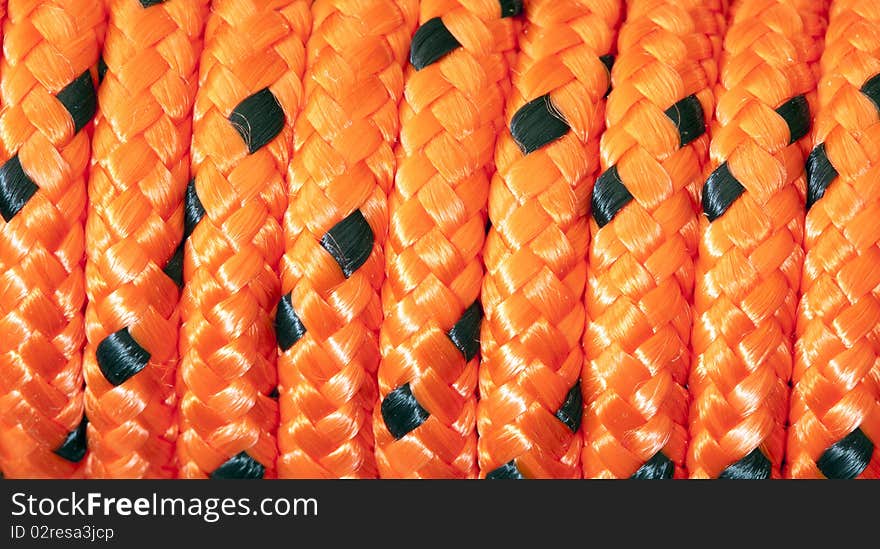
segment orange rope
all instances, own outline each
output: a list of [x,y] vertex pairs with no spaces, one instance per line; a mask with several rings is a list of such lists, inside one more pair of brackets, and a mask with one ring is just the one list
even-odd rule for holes
[[280,279],[275,270],[283,251],[282,218],[286,205],[284,174],[290,158],[293,118],[300,107],[301,79],[305,64],[304,41],[312,23],[307,0],[214,0],[206,29],[194,115],[192,154],[193,185],[186,192],[186,221],[192,231],[185,244],[184,267],[185,286],[181,300],[182,331],[180,349],[182,359],[178,374],[178,391],[181,395],[178,453],[182,478],[235,478],[274,477],[277,454],[275,432],[278,422],[278,406],[272,395],[276,385],[276,355],[273,325],[274,309],[280,297]]
[[743,0],[735,5],[725,41],[708,179],[703,187],[701,229],[694,311],[693,350],[696,357],[689,384],[693,399],[687,464],[691,478],[779,478],[783,457],[795,312],[802,265],[804,161],[800,140],[809,140],[811,106],[815,101],[815,80],[810,66],[818,61],[824,27],[822,2],[814,0]]
[[99,0],[10,0],[4,30],[4,54],[0,70],[3,110],[0,114],[0,466],[7,477],[82,477],[86,446],[83,413],[81,347],[84,341],[83,310],[85,298],[82,262],[84,251],[83,223],[86,204],[85,178],[90,152],[90,126],[95,107],[95,72],[105,25],[104,8]]
[[516,23],[510,18],[522,10],[519,0],[423,0],[419,13],[420,26],[413,38],[401,111],[401,146],[397,148],[398,166],[394,189],[389,198],[390,218],[386,268],[387,279],[381,296],[385,317],[381,330],[380,401],[374,413],[377,463],[382,477],[473,477],[477,475],[475,422],[480,288],[483,271],[480,256],[485,236],[487,195],[493,170],[492,157],[497,133],[503,126],[504,98],[510,88],[508,68],[515,44]]
[[786,476],[801,478],[880,478],[880,456],[876,446],[880,438],[880,244],[877,222],[880,212],[880,99],[880,3],[857,0],[835,0],[832,4],[825,49],[821,59],[818,112],[815,123],[814,148],[807,162],[807,213],[805,235],[806,252],[797,322],[797,335],[787,455]]
[[592,232],[586,301],[588,321],[584,339],[587,360],[584,376],[584,394],[587,400],[583,462],[584,476],[594,478],[667,478],[684,476],[688,394],[685,388],[690,362],[691,299],[694,281],[693,259],[697,244],[697,222],[692,190],[698,185],[709,142],[706,127],[712,114],[717,40],[723,25],[723,3],[718,0],[632,0],[618,41],[619,55],[612,72],[613,89],[607,103],[606,121],[608,126],[600,145],[603,172],[595,183],[592,200]]
[[378,333],[382,317],[379,292],[384,276],[383,246],[387,229],[387,197],[396,164],[392,148],[398,134],[398,104],[403,92],[403,67],[417,12],[416,0],[382,0],[371,2],[317,0],[313,8],[314,28],[309,40],[304,109],[295,126],[295,150],[288,177],[291,188],[291,202],[285,218],[286,253],[282,262],[282,296],[275,319],[280,350],[279,383],[281,413],[279,475],[286,477],[376,477],[371,415],[376,398],[375,376],[379,361]]
[[536,0],[526,5],[526,23],[522,35],[507,112],[511,117],[510,130],[500,135],[495,156],[498,171],[492,181],[489,198],[489,214],[492,224],[485,246],[486,275],[481,293],[486,315],[481,336],[483,360],[480,371],[481,399],[478,408],[479,442],[481,475],[490,478],[580,478],[582,396],[580,382],[584,359],[581,341],[585,324],[584,295],[589,227],[587,217],[592,184],[599,166],[598,143],[604,124],[604,98],[611,82],[608,67],[622,8],[620,0]]
[[103,58],[108,69],[101,86],[99,113],[96,120],[92,171],[89,183],[90,202],[86,230],[88,307],[86,313],[87,344],[84,360],[90,455],[86,473],[93,478],[170,478],[176,474],[174,446],[177,430],[174,378],[177,362],[178,301],[182,262],[176,252],[184,231],[184,196],[190,172],[189,157],[192,106],[196,90],[196,70],[209,0],[168,0],[159,4],[135,0],[112,0],[108,2],[109,24]]

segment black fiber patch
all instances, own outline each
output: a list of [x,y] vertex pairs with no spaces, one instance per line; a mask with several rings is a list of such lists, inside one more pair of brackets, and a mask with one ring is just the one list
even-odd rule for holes
[[704,113],[701,104],[695,95],[690,95],[676,103],[665,111],[666,116],[674,123],[678,130],[680,137],[680,146],[684,147],[704,134],[706,130],[704,118]]
[[206,212],[197,194],[195,187],[195,180],[194,178],[188,183],[185,194],[185,209],[184,232],[184,239],[188,238],[192,233],[199,222],[204,216]]
[[730,206],[745,190],[741,183],[731,174],[728,164],[726,162],[717,167],[709,177],[704,185],[702,193],[702,206],[705,214],[710,222],[714,221],[725,213]]
[[277,308],[275,320],[275,327],[276,337],[279,348],[283,351],[287,351],[305,334],[307,330],[294,310],[290,292],[281,298]]
[[237,105],[230,114],[228,119],[247,145],[248,151],[252,154],[267,144],[279,134],[284,127],[285,117],[282,107],[276,98],[268,88],[263,89],[246,98]]
[[771,472],[771,463],[758,448],[757,448],[741,459],[737,462],[729,466],[719,475],[718,479],[739,480],[762,480],[770,478]]
[[564,402],[555,415],[558,419],[568,427],[573,433],[577,432],[581,424],[583,409],[583,405],[580,381],[578,381],[569,391]]
[[612,54],[607,54],[599,57],[599,59],[603,64],[606,68],[608,73],[608,86],[604,96],[606,99],[610,93],[612,88],[611,77],[611,73],[615,60],[615,56]]
[[163,271],[179,288],[183,289],[183,271],[184,249],[184,245],[182,241],[172,256],[168,261],[163,270]]
[[80,131],[95,115],[97,107],[97,99],[95,87],[90,71],[88,70],[81,75],[56,94],[56,97],[70,114],[74,123],[75,129],[75,133]]
[[277,386],[273,388],[273,389],[267,396],[272,399],[277,400],[280,396],[279,390]]
[[479,350],[480,344],[479,338],[480,328],[480,323],[483,317],[483,312],[480,302],[476,301],[466,309],[460,318],[447,334],[448,337],[459,350],[468,362],[474,358]]
[[570,127],[562,115],[554,106],[549,95],[545,95],[530,101],[521,107],[512,118],[510,128],[512,136],[523,153],[529,154],[564,136],[570,131]]
[[264,466],[255,460],[249,455],[243,451],[228,460],[209,475],[211,479],[262,479],[265,472]]
[[78,463],[84,458],[87,448],[87,437],[86,432],[88,421],[84,415],[78,427],[69,433],[63,442],[53,453],[72,463]]
[[500,0],[501,12],[501,17],[504,18],[510,17],[518,15],[522,13],[523,7],[523,0]]
[[823,197],[827,188],[839,175],[837,171],[831,163],[827,156],[825,144],[823,143],[816,146],[807,158],[806,166],[807,186],[806,209],[808,210],[819,200]]
[[99,84],[102,83],[108,70],[108,67],[102,56],[98,58],[97,68],[98,80]]
[[785,121],[790,131],[790,139],[789,144],[792,144],[804,137],[810,131],[811,125],[811,115],[808,103],[804,95],[799,95],[789,100],[777,108],[776,111]]
[[674,472],[674,463],[666,456],[662,452],[658,452],[649,460],[638,469],[630,478],[633,479],[643,480],[666,479],[672,479]]
[[10,221],[26,204],[39,188],[23,170],[17,153],[0,167],[0,214],[6,222]]
[[137,343],[131,336],[127,328],[123,328],[107,337],[98,345],[96,353],[98,365],[106,379],[114,386],[118,386],[141,371],[147,365],[151,355]]
[[381,413],[385,424],[389,431],[396,440],[401,438],[424,423],[429,416],[428,412],[421,406],[412,393],[409,384],[407,383],[390,392],[383,400],[381,404]]
[[623,207],[634,199],[621,180],[616,166],[613,166],[599,176],[594,186],[591,202],[592,214],[600,228],[608,224]]
[[160,4],[165,2],[167,0],[139,0],[142,7],[147,8],[154,5]]
[[521,480],[525,478],[516,465],[514,460],[512,460],[507,463],[493,470],[486,475],[486,480],[507,479],[514,479]]
[[410,62],[417,71],[422,69],[436,62],[444,56],[457,48],[462,46],[446,27],[440,17],[436,17],[427,21],[416,30],[411,43]]
[[374,242],[374,235],[370,226],[360,211],[356,210],[347,217],[335,225],[322,237],[321,242],[322,247],[333,256],[347,279],[365,263],[371,254]]
[[860,428],[856,428],[854,431],[824,451],[821,457],[817,460],[816,464],[825,477],[832,479],[854,479],[862,473],[870,462],[874,449],[874,444],[863,432]]
[[880,111],[880,74],[879,74],[872,77],[866,81],[861,88],[860,91],[873,102],[876,108]]

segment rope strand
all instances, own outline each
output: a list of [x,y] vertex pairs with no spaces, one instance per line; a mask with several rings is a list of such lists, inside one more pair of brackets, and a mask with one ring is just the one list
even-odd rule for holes
[[813,141],[815,146],[807,161],[807,210],[804,246],[806,251],[798,315],[787,455],[786,476],[797,478],[880,478],[880,455],[876,449],[880,436],[880,268],[880,235],[875,231],[880,210],[880,150],[875,145],[880,139],[880,70],[880,3],[855,0],[834,0],[831,8],[825,49],[822,55],[818,110]]
[[0,115],[0,468],[7,477],[34,478],[82,477],[86,448],[85,421],[83,414],[82,346],[84,341],[83,310],[85,299],[83,267],[84,246],[83,225],[86,203],[86,174],[90,153],[90,123],[96,107],[95,76],[106,21],[103,6],[99,0],[10,0],[4,30],[4,54],[0,71],[3,109]]
[[598,143],[604,124],[604,97],[610,85],[609,62],[622,9],[619,0],[535,0],[526,6],[526,18],[507,111],[511,117],[510,130],[502,132],[496,148],[497,171],[490,187],[489,214],[492,225],[485,246],[486,275],[481,294],[486,313],[481,336],[482,355],[478,415],[481,476],[489,477],[580,478],[582,397],[580,381],[584,358],[581,341],[585,324],[584,295],[589,227],[587,217],[592,184],[599,166]]
[[334,478],[344,477],[369,478],[377,476],[370,416],[377,397],[375,376],[379,361],[379,329],[382,317],[379,291],[384,277],[383,247],[387,230],[387,197],[396,164],[392,147],[399,131],[398,104],[403,92],[403,65],[418,12],[416,0],[379,0],[372,2],[317,0],[314,5],[314,28],[309,40],[304,109],[295,126],[293,159],[289,172],[291,201],[285,219],[286,252],[281,264],[283,296],[277,310],[276,327],[281,352],[279,366],[281,413],[279,475],[287,477]]
[[180,348],[182,361],[178,373],[178,391],[181,395],[178,453],[182,478],[274,478],[277,454],[275,433],[278,423],[278,406],[273,396],[277,383],[275,337],[273,327],[274,309],[280,297],[280,279],[275,269],[283,252],[282,217],[286,207],[284,175],[290,158],[293,119],[299,109],[305,59],[304,42],[312,23],[308,2],[303,0],[214,0],[206,29],[194,115],[192,154],[193,182],[187,190],[184,266],[185,285],[181,301],[182,329]]
[[693,344],[695,361],[689,385],[693,397],[688,458],[689,476],[699,478],[779,478],[783,457],[795,313],[802,263],[804,166],[801,140],[809,140],[812,106],[815,102],[815,82],[810,65],[816,63],[825,25],[821,18],[822,3],[814,0],[745,0],[735,5],[725,43],[708,178],[702,190],[701,238],[697,266]]
[[592,245],[590,249],[586,307],[589,320],[584,338],[587,361],[584,372],[584,393],[587,400],[583,462],[584,475],[589,478],[668,478],[685,476],[684,465],[687,436],[687,378],[690,362],[691,300],[694,282],[693,260],[697,244],[697,221],[693,196],[706,159],[709,140],[706,132],[713,108],[712,88],[716,74],[717,37],[721,34],[724,4],[717,0],[631,0],[618,42],[619,56],[612,71],[613,86],[606,109],[607,130],[602,136],[600,148],[603,172],[595,183],[592,199]]
[[423,0],[419,12],[420,26],[413,37],[404,98],[400,111],[402,141],[397,149],[398,168],[393,191],[389,198],[390,217],[385,283],[381,295],[385,315],[380,340],[382,359],[379,370],[379,404],[373,413],[378,470],[383,477],[470,478],[477,476],[475,418],[480,306],[478,301],[483,270],[480,256],[485,237],[487,196],[493,169],[492,157],[497,134],[503,126],[504,99],[510,88],[508,69],[515,44],[516,23],[511,19],[521,11],[521,0]]
[[184,231],[184,197],[190,171],[191,116],[197,81],[196,72],[209,0],[170,0],[155,4],[132,0],[112,0],[107,3],[109,22],[103,58],[107,68],[101,87],[99,112],[96,120],[89,192],[90,198],[86,231],[86,282],[89,301],[86,313],[87,344],[84,359],[90,455],[86,473],[93,478],[172,478],[176,475],[174,445],[177,434],[176,399],[173,382],[177,363],[178,304],[182,262],[176,253]]

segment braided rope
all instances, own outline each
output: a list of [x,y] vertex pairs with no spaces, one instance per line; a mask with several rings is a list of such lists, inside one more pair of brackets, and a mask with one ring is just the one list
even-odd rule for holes
[[804,244],[806,249],[798,317],[786,467],[785,475],[797,478],[880,478],[880,455],[876,449],[880,436],[880,278],[880,235],[876,230],[880,207],[880,148],[880,74],[880,3],[855,0],[834,0],[831,7],[825,49],[822,55],[818,113],[815,121],[814,148],[807,161],[807,212]]
[[86,445],[83,412],[81,351],[84,339],[83,310],[85,299],[82,262],[84,251],[83,223],[86,204],[86,173],[90,152],[90,122],[95,110],[95,72],[105,25],[104,9],[100,0],[10,0],[4,30],[4,54],[0,69],[3,109],[0,115],[0,467],[7,477],[59,477],[82,476]]
[[587,400],[583,462],[584,476],[592,478],[667,478],[683,476],[687,433],[687,382],[691,320],[690,302],[694,281],[693,259],[697,244],[697,220],[692,196],[706,158],[709,140],[705,130],[712,113],[717,39],[723,24],[723,4],[715,0],[632,0],[618,40],[619,55],[612,72],[613,87],[607,103],[606,120],[608,127],[600,142],[603,173],[597,178],[592,197],[592,245],[590,250],[586,305],[588,320],[584,341],[587,361],[584,371],[584,394]]
[[526,22],[522,35],[507,112],[512,117],[509,131],[502,132],[496,148],[497,171],[490,187],[489,214],[492,224],[485,246],[486,275],[481,296],[486,313],[481,336],[482,357],[478,416],[481,475],[487,477],[580,478],[582,399],[580,381],[584,359],[581,341],[585,324],[584,295],[589,228],[587,216],[593,180],[599,167],[598,142],[604,123],[604,98],[611,82],[607,67],[623,5],[619,0],[535,0],[525,7]]
[[295,126],[293,161],[290,166],[291,201],[285,217],[286,252],[281,264],[283,296],[276,313],[276,327],[281,353],[278,366],[281,415],[279,473],[282,477],[376,477],[371,418],[376,399],[376,372],[379,362],[379,331],[382,315],[379,291],[384,277],[383,247],[387,230],[387,194],[391,186],[395,163],[392,146],[398,135],[398,103],[403,93],[403,66],[418,9],[414,0],[377,0],[369,3],[346,0],[317,0],[314,5],[314,27],[308,43],[309,66],[306,72],[304,109]]
[[817,63],[824,26],[821,15],[822,3],[814,0],[744,0],[735,5],[725,41],[708,179],[703,188],[701,230],[694,310],[693,350],[696,355],[689,386],[693,399],[687,467],[692,478],[779,478],[783,458],[795,313],[802,265],[804,162],[801,140],[809,141],[811,106],[815,101],[815,81],[811,65]]
[[273,395],[277,381],[275,339],[273,327],[274,309],[280,296],[280,279],[275,270],[283,251],[282,218],[286,205],[284,174],[290,158],[293,118],[300,107],[301,79],[305,64],[304,42],[312,21],[306,0],[214,0],[206,29],[194,115],[192,154],[193,185],[187,189],[186,216],[192,232],[185,243],[184,264],[185,286],[181,300],[182,332],[178,390],[181,394],[178,451],[182,478],[274,478],[277,453],[275,435],[279,409]]
[[382,477],[445,477],[468,478],[477,476],[475,424],[480,285],[483,273],[480,255],[485,237],[486,207],[496,134],[503,126],[504,97],[510,89],[508,69],[515,42],[516,23],[510,18],[521,11],[521,2],[505,0],[424,0],[419,9],[420,26],[413,38],[404,99],[400,109],[401,143],[397,150],[398,166],[394,188],[389,198],[390,219],[386,266],[387,279],[381,295],[385,318],[381,328],[379,382],[380,403],[373,414],[378,468]]
[[86,314],[87,343],[84,362],[90,455],[86,472],[92,478],[170,478],[176,474],[174,445],[177,434],[176,401],[174,378],[177,362],[178,301],[183,262],[175,253],[182,239],[184,223],[184,198],[190,171],[191,116],[197,81],[196,74],[201,38],[209,4],[208,0],[170,0],[156,4],[134,0],[112,0],[107,3],[109,22],[103,58],[107,68],[101,88],[99,113],[96,119],[89,193],[90,198],[86,231],[86,279],[89,302]]

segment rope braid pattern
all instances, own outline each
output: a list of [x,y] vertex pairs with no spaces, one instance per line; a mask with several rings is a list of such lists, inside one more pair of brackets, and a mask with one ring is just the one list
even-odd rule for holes
[[837,0],[832,3],[825,50],[822,56],[818,112],[815,123],[814,148],[807,161],[807,213],[804,245],[806,249],[798,317],[787,455],[786,476],[798,478],[880,478],[880,457],[876,448],[880,437],[880,240],[877,228],[880,205],[880,114],[880,3],[855,0]]
[[282,219],[286,206],[284,175],[290,157],[293,117],[299,110],[305,59],[304,41],[312,23],[307,0],[214,0],[207,27],[194,112],[192,155],[193,184],[187,189],[186,204],[187,235],[184,257],[184,289],[181,303],[182,335],[180,344],[182,360],[178,375],[181,429],[177,447],[182,478],[273,478],[275,474],[278,409],[274,394],[277,380],[275,339],[273,325],[274,309],[280,297],[280,278],[275,271],[283,251]]
[[496,148],[497,171],[490,187],[489,214],[492,225],[485,246],[486,275],[481,296],[486,313],[481,335],[482,356],[478,421],[481,475],[490,478],[579,478],[582,441],[580,427],[583,410],[580,380],[584,357],[581,342],[585,324],[584,295],[589,227],[587,217],[592,184],[599,166],[598,143],[604,124],[604,98],[610,85],[608,64],[623,6],[619,0],[536,0],[526,5],[526,18],[507,111],[512,117],[509,130],[502,133]]
[[379,473],[384,477],[438,477],[471,478],[477,476],[475,419],[477,372],[481,310],[478,300],[483,272],[481,254],[485,238],[486,210],[496,136],[503,127],[504,100],[510,88],[508,69],[515,45],[517,23],[510,19],[522,11],[520,0],[424,0],[420,6],[420,26],[413,37],[404,98],[400,111],[401,143],[397,150],[398,166],[394,189],[389,198],[390,219],[386,267],[387,279],[381,295],[385,315],[380,340],[382,359],[379,371],[380,402],[375,411],[374,429]]
[[4,52],[0,73],[0,86],[4,108],[0,116],[0,466],[7,477],[82,477],[86,444],[82,389],[83,308],[85,304],[83,267],[84,247],[83,224],[86,205],[86,174],[90,153],[90,124],[96,108],[95,76],[105,25],[104,7],[99,0],[10,0],[4,30]]
[[693,263],[697,244],[697,219],[691,191],[699,182],[709,143],[706,130],[713,108],[712,87],[717,74],[716,49],[723,24],[723,4],[716,0],[632,0],[618,40],[619,55],[612,70],[613,87],[607,103],[606,129],[600,144],[603,173],[597,178],[592,197],[592,245],[590,250],[587,295],[588,322],[584,342],[587,360],[584,376],[585,413],[583,469],[587,478],[683,478],[687,433],[687,377],[689,369],[690,302],[694,281]]
[[818,60],[825,28],[822,3],[814,0],[744,0],[735,5],[725,40],[708,178],[702,190],[701,232],[694,309],[693,350],[696,357],[689,385],[693,397],[688,456],[688,473],[695,478],[761,479],[780,476],[784,450],[795,313],[803,258],[804,149],[799,141],[809,141],[811,109],[815,102],[813,66]]
[[380,0],[368,3],[349,0],[317,0],[313,8],[314,27],[309,40],[304,109],[295,126],[293,160],[289,172],[291,202],[285,217],[286,252],[281,265],[283,294],[276,313],[276,332],[281,354],[279,361],[279,386],[281,413],[279,475],[286,477],[329,478],[376,478],[371,419],[377,396],[375,376],[379,363],[379,330],[382,318],[380,290],[384,275],[383,247],[387,230],[387,194],[391,187],[395,164],[393,145],[399,132],[398,105],[403,92],[403,68],[417,16],[416,0]]
[[89,193],[90,197],[86,236],[87,248],[86,279],[89,302],[86,314],[87,345],[84,360],[90,455],[86,473],[93,478],[171,478],[176,474],[174,445],[177,434],[176,402],[174,379],[177,362],[178,301],[182,275],[181,243],[184,225],[184,198],[190,171],[191,112],[197,85],[196,71],[209,0],[169,0],[157,3],[144,0],[113,0],[107,3],[109,22],[103,58],[107,68],[101,87],[99,112],[96,119]]

